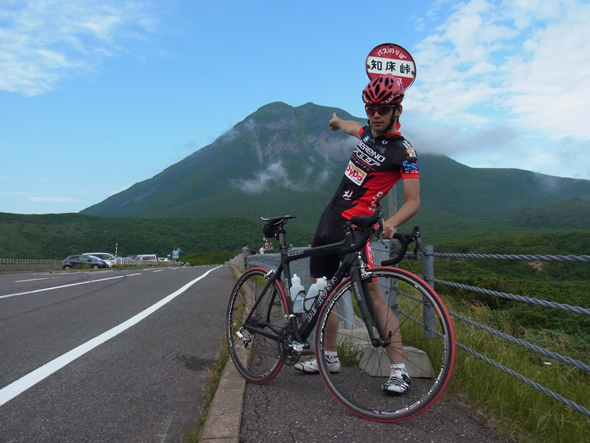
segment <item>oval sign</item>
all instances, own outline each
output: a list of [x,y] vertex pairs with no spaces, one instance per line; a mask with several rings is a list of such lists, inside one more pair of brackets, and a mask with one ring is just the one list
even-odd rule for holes
[[416,68],[413,57],[405,49],[398,45],[390,43],[385,43],[375,47],[369,54],[366,60],[366,70],[368,77],[372,80],[384,74],[392,74],[396,77],[401,78],[404,89],[408,89],[414,82],[416,75]]

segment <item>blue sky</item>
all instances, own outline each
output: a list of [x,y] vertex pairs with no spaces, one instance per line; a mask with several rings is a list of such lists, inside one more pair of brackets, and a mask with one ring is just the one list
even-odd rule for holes
[[342,108],[359,117],[364,114],[360,93],[368,81],[363,65],[371,48],[389,42],[401,45],[414,56],[418,76],[405,98],[402,131],[419,153],[442,153],[472,167],[518,168],[556,176],[590,179],[590,50],[590,2],[579,0],[553,0],[545,3],[531,0],[401,1],[215,0],[1,0],[0,11],[0,212],[31,214],[77,212],[154,175],[210,143],[265,104],[279,100],[296,107],[308,102]]

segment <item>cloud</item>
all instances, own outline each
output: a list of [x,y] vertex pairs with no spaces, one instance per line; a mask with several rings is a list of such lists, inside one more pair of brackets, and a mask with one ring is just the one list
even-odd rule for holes
[[26,200],[36,202],[56,202],[60,203],[83,202],[87,202],[87,200],[80,199],[68,197],[50,196],[41,196],[37,193],[33,192],[21,191],[0,191],[0,195],[3,195],[9,197],[15,197]]
[[148,14],[145,2],[139,0],[120,2],[116,0],[32,0],[25,2],[3,0],[0,14],[0,89],[24,94],[28,96],[38,95],[54,89],[60,80],[72,75],[90,71],[104,59],[123,51],[121,42],[142,36],[154,26],[155,22]]
[[418,112],[408,111],[401,120],[403,133],[418,151],[418,153],[426,153],[450,155],[459,154],[466,152],[487,152],[496,150],[502,146],[513,146],[517,145],[522,134],[513,127],[500,123],[489,125],[476,131],[466,131],[458,122],[449,122],[435,123],[421,120]]
[[249,118],[245,120],[230,128],[221,135],[219,139],[225,142],[231,142],[246,133],[252,132],[257,126],[254,118]]
[[[233,186],[248,194],[259,194],[270,191],[279,187],[285,188],[299,192],[309,189],[304,178],[300,181],[295,181],[290,178],[288,173],[283,165],[281,160],[271,164],[264,170],[257,173],[253,179],[240,179],[231,181]],[[324,170],[316,174],[311,168],[306,171],[305,177],[313,176],[314,187],[320,185],[326,182],[330,175],[328,171]]]
[[457,5],[446,21],[419,44],[414,55],[418,66],[418,81],[407,97],[408,106],[433,120],[441,122],[461,122],[463,128],[476,129],[488,125],[497,125],[500,120],[523,131],[544,135],[555,140],[571,137],[590,141],[590,126],[585,122],[590,106],[590,46],[586,43],[587,25],[590,20],[590,3],[572,0],[555,0],[551,2],[472,0]]

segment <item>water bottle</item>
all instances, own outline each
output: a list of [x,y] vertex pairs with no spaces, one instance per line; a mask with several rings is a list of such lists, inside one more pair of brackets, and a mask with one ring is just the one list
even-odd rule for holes
[[305,290],[301,283],[300,278],[295,273],[292,278],[292,285],[290,289],[290,294],[293,305],[293,309],[295,313],[300,313],[305,311],[303,306],[305,297]]
[[316,283],[312,284],[309,289],[306,295],[305,294],[305,299],[303,305],[304,312],[308,312],[312,307],[320,292],[324,290],[327,284],[327,279],[324,277],[317,279]]

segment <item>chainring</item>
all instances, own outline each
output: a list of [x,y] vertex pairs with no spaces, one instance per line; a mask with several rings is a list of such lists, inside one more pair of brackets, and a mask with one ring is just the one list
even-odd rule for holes
[[290,323],[285,325],[279,333],[278,344],[278,350],[280,358],[287,366],[293,366],[299,361],[301,354],[293,349],[293,341],[300,341],[298,330]]

